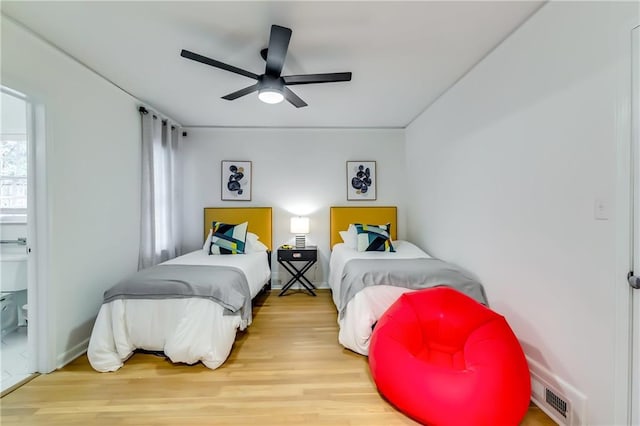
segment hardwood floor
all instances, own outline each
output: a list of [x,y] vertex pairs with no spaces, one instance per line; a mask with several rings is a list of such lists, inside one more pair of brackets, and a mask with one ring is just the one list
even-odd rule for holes
[[[413,425],[417,424],[396,410],[379,395],[369,374],[367,358],[344,349],[337,341],[336,312],[328,290],[319,290],[317,298],[294,292],[279,298],[276,291],[257,298],[254,308],[254,321],[247,331],[239,333],[229,359],[217,370],[209,370],[201,364],[190,366],[171,363],[160,356],[137,353],[119,371],[112,373],[98,373],[91,369],[84,355],[62,369],[36,378],[0,400],[1,425],[147,425],[368,425]],[[533,405],[521,425],[527,426],[556,425],[542,412]]]

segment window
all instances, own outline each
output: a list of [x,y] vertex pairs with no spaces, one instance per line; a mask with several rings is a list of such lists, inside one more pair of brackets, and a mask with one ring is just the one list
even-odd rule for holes
[[0,217],[1,221],[26,221],[27,205],[27,127],[27,102],[23,99],[15,96],[3,90],[1,94],[2,109],[2,117],[0,133]]

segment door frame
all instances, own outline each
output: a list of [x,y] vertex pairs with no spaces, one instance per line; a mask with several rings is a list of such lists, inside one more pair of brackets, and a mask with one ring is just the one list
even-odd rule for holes
[[[634,266],[634,249],[638,239],[633,237],[640,231],[640,223],[634,218],[640,210],[638,197],[633,196],[638,193],[640,185],[634,185],[638,166],[635,142],[636,132],[634,128],[637,124],[632,112],[637,111],[636,100],[633,92],[636,85],[634,79],[636,54],[634,37],[638,29],[637,17],[630,17],[629,25],[622,28],[616,41],[617,57],[618,59],[615,74],[617,82],[616,95],[615,127],[616,141],[615,228],[616,241],[615,270],[612,287],[615,299],[614,346],[614,417],[611,424],[638,425],[638,406],[636,389],[638,369],[634,367],[634,360],[639,330],[634,325],[640,312],[640,308],[634,308],[634,295],[627,281],[627,274]],[[636,259],[640,251],[635,249]],[[636,415],[636,423],[631,422]],[[640,268],[640,263],[635,264]]]
[[[630,225],[631,229],[630,235],[631,239],[630,268],[636,275],[640,274],[640,24],[631,30],[631,68],[632,72],[631,99],[631,166],[630,175],[631,203],[630,207],[631,215]],[[631,294],[630,333],[630,364],[629,368],[630,384],[630,425],[640,425],[640,290],[630,290]]]
[[27,120],[28,126],[27,141],[27,273],[28,335],[27,349],[29,354],[28,363],[29,371],[36,373],[47,373],[55,370],[55,328],[51,316],[51,294],[48,283],[49,271],[49,231],[50,215],[48,198],[46,133],[46,125],[45,106],[35,98],[3,85],[2,91],[21,98],[27,103]]
[[38,373],[48,373],[56,369],[55,356],[55,331],[52,305],[52,293],[49,289],[50,264],[49,257],[50,250],[49,229],[50,220],[47,160],[46,125],[45,105],[34,99],[26,99],[31,103],[32,125],[32,131],[29,140],[29,166],[32,166],[28,174],[28,225],[27,229],[28,253],[28,282],[29,328],[28,345],[31,356],[30,361],[31,370]]
[[54,327],[50,317],[48,284],[48,233],[49,219],[46,171],[47,158],[46,153],[46,133],[44,105],[25,93],[14,89],[12,85],[0,85],[0,91],[6,94],[23,100],[26,104],[27,136],[27,218],[26,229],[27,245],[25,249],[27,256],[27,286],[28,322],[27,344],[28,358],[28,368],[31,373],[44,373],[52,371],[55,367],[55,353],[52,339]]

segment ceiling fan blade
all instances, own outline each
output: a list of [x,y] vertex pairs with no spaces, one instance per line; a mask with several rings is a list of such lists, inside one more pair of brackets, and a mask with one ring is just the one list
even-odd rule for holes
[[258,90],[259,88],[259,83],[256,83],[256,84],[246,87],[235,92],[234,92],[222,97],[224,99],[229,100],[233,100],[251,93]]
[[248,71],[232,66],[210,58],[183,49],[180,56],[205,64],[228,71],[248,77],[256,80],[260,77],[258,75]]
[[305,84],[324,83],[335,82],[350,81],[352,76],[352,72],[344,72],[340,73],[311,74],[301,75],[297,75],[283,76],[284,83],[287,85],[298,85]]
[[271,30],[268,48],[267,47],[266,70],[266,74],[271,75],[275,77],[279,77],[283,68],[292,31],[291,29],[272,24]]
[[305,102],[300,98],[292,91],[286,87],[284,87],[283,93],[286,100],[298,108],[307,106],[307,103]]

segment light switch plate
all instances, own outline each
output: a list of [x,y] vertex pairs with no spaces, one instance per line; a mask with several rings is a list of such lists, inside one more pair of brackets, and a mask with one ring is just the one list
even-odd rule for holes
[[594,203],[594,218],[597,220],[609,220],[609,206],[607,202],[600,198],[597,198]]

